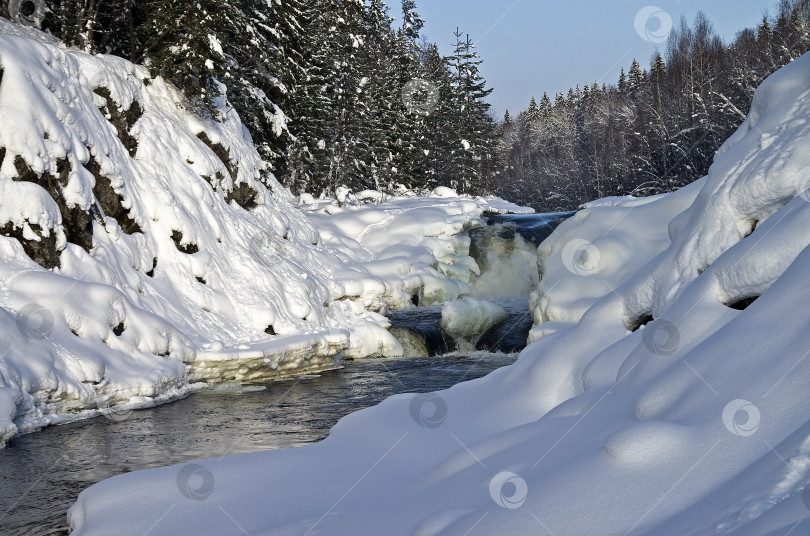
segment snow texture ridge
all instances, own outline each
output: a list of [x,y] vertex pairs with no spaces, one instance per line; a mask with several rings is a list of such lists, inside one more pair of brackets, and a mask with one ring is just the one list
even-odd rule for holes
[[[715,535],[756,536],[810,533],[810,424],[806,401],[810,370],[807,305],[810,301],[810,150],[810,54],[775,73],[757,91],[750,116],[719,152],[707,177],[691,190],[628,207],[620,201],[586,209],[609,220],[638,218],[634,235],[621,223],[600,230],[579,220],[561,226],[544,247],[543,295],[550,297],[540,320],[561,318],[565,321],[528,347],[514,365],[440,393],[401,395],[340,420],[326,440],[308,447],[199,462],[194,468],[210,478],[189,482],[187,464],[121,475],[85,489],[68,515],[76,536],[143,533],[158,534],[345,534],[448,535],[537,534],[655,536]],[[591,272],[606,273],[602,295],[583,283],[588,303],[579,304],[572,289],[555,296],[554,283],[598,277]],[[643,236],[649,229],[654,235],[639,256],[628,255],[626,240]],[[574,239],[591,243],[577,256],[565,257],[566,244]],[[633,263],[634,273],[621,273],[620,259]],[[203,492],[190,501],[187,486]],[[661,208],[643,214],[655,202]]]

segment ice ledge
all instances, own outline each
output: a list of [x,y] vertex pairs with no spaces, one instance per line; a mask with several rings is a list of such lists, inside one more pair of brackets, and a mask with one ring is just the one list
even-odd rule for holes
[[280,377],[311,372],[317,372],[337,368],[349,343],[349,332],[345,330],[332,329],[310,334],[288,336],[255,344],[245,345],[232,349],[198,351],[194,360],[191,364],[190,380],[212,383],[237,382],[243,384],[256,384]]

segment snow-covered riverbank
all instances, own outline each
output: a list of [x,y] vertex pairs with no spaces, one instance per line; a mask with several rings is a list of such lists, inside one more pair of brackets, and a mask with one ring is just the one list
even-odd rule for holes
[[478,353],[468,356],[456,354],[426,358],[395,358],[359,360],[345,363],[340,369],[269,382],[262,386],[242,387],[230,384],[203,391],[167,405],[48,428],[35,433],[15,437],[5,449],[0,449],[0,531],[3,536],[63,536],[67,534],[67,510],[86,487],[111,476],[142,469],[261,450],[297,447],[323,439],[338,419],[350,413],[377,403],[396,393],[442,389],[464,380],[479,377],[494,369],[514,362],[516,355]]
[[470,277],[478,268],[469,256],[468,229],[483,225],[482,213],[524,210],[496,199],[460,198],[444,188],[428,198],[397,197],[367,209],[354,203],[320,201],[304,209],[266,170],[238,116],[223,101],[220,121],[203,120],[184,110],[181,95],[160,79],[150,80],[146,69],[112,56],[95,56],[64,48],[44,34],[0,20],[0,374],[0,443],[17,433],[109,411],[110,406],[145,407],[184,396],[204,382],[256,383],[278,376],[334,368],[344,356],[401,355],[401,345],[387,332],[388,322],[374,310],[411,304],[412,294],[435,301],[464,294]]
[[[341,420],[322,443],[298,449],[251,454],[127,474],[100,483],[83,492],[69,515],[77,536],[120,534],[345,534],[490,535],[494,534],[639,535],[747,535],[806,534],[810,529],[810,422],[806,409],[810,346],[807,327],[810,262],[810,56],[804,56],[769,78],[757,92],[749,118],[719,152],[708,176],[690,190],[676,194],[642,217],[654,202],[591,210],[590,215],[619,216],[607,228],[574,219],[560,226],[541,256],[545,267],[538,320],[564,320],[524,351],[517,362],[486,377],[431,395],[400,395]],[[638,256],[624,252],[648,232],[655,233]],[[589,303],[578,304],[571,282],[581,282]],[[636,235],[620,222],[640,216]],[[618,261],[634,266],[631,274],[619,269]],[[569,289],[555,297],[555,282]]]

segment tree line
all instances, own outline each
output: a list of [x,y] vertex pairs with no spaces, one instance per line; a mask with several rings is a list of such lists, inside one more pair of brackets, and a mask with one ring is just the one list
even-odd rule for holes
[[496,194],[546,211],[572,209],[589,200],[614,195],[643,196],[672,191],[705,175],[719,146],[736,130],[748,113],[755,89],[768,75],[810,50],[810,0],[782,0],[774,17],[765,16],[757,28],[740,31],[729,45],[722,42],[705,16],[700,12],[691,25],[683,18],[670,35],[662,53],[654,54],[648,69],[634,60],[627,73],[623,69],[617,84],[590,84],[550,97],[545,93],[538,103],[533,97],[528,108],[513,118],[507,113],[498,128]]
[[[468,35],[458,30],[453,37],[453,51],[447,58],[421,36],[424,24],[414,0],[401,0],[401,24],[396,25],[384,0],[58,0],[30,0],[21,6],[46,4],[48,10],[39,25],[68,44],[92,53],[114,54],[147,66],[152,77],[162,76],[183,91],[191,110],[217,118],[223,93],[239,113],[269,169],[292,192],[331,193],[342,184],[354,190],[450,186],[466,193],[490,193],[543,210],[571,209],[588,200],[611,195],[649,195],[674,190],[706,174],[717,149],[740,124],[748,112],[755,88],[770,74],[810,49],[810,0],[781,0],[774,17],[765,16],[757,28],[742,30],[730,44],[723,43],[702,13],[690,25],[683,18],[646,69],[635,59],[615,84],[589,84],[531,102],[525,111],[496,123],[486,100],[491,91],[480,73],[481,59]],[[0,15],[8,17],[7,3],[1,3]]]
[[[182,90],[190,109],[216,119],[222,107],[222,94],[239,113],[269,169],[293,192],[331,193],[341,184],[356,190],[392,188],[400,184],[410,188],[454,187],[466,193],[493,189],[495,128],[486,98],[491,91],[479,71],[481,60],[468,36],[457,30],[452,55],[444,58],[435,44],[425,42],[420,34],[424,24],[414,0],[401,0],[402,24],[395,26],[388,6],[381,0],[76,0],[28,0],[22,7],[45,2],[49,12],[38,25],[70,45],[89,52],[117,55],[147,66],[152,77],[162,77]],[[0,15],[14,18],[3,2]]]

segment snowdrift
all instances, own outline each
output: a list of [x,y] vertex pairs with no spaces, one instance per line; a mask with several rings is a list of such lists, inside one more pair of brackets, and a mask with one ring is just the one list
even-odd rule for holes
[[671,245],[669,223],[692,204],[705,182],[705,177],[673,193],[643,198],[608,198],[587,204],[571,218],[563,222],[538,249],[538,265],[542,276],[538,286],[529,299],[536,325],[529,337],[530,342],[564,327],[576,324],[591,306],[623,284],[648,262]]
[[[409,220],[392,220],[408,249],[388,256],[366,252],[354,262],[339,252],[328,227],[323,236],[296,205],[296,200],[267,172],[238,116],[222,99],[220,121],[204,120],[185,110],[181,94],[160,79],[150,79],[146,69],[112,56],[95,56],[67,49],[44,34],[0,20],[0,445],[13,435],[51,424],[100,414],[120,405],[124,411],[172,400],[211,382],[259,383],[273,377],[334,368],[344,356],[401,355],[402,347],[387,331],[388,321],[367,309],[411,304],[410,293],[418,294],[426,284],[463,290],[464,281],[451,278],[455,251],[468,270],[475,269],[456,234],[481,223],[482,212],[508,206],[504,202],[460,198],[451,191],[440,191],[430,200],[401,199],[367,214],[366,219],[391,211],[409,212]],[[350,211],[324,200],[319,209]],[[338,243],[353,243],[350,237],[337,237]],[[392,269],[374,271],[382,263]]]
[[[576,325],[563,326],[529,346],[514,365],[443,392],[421,395],[400,395],[341,420],[325,441],[303,448],[238,456],[121,475],[84,490],[69,515],[76,536],[143,533],[158,534],[437,534],[694,535],[749,535],[804,534],[810,532],[810,419],[807,412],[807,386],[810,382],[810,339],[807,328],[810,262],[810,56],[804,56],[769,78],[757,92],[749,118],[721,150],[690,206],[667,223],[670,246],[655,254],[633,275],[616,274],[616,285],[588,308]],[[608,226],[596,251],[615,259]],[[546,295],[554,283],[548,270],[544,275]],[[645,221],[639,221],[638,236],[645,236]],[[562,256],[564,243],[550,249]],[[558,239],[571,239],[561,227]],[[595,234],[575,238],[593,242]]]

